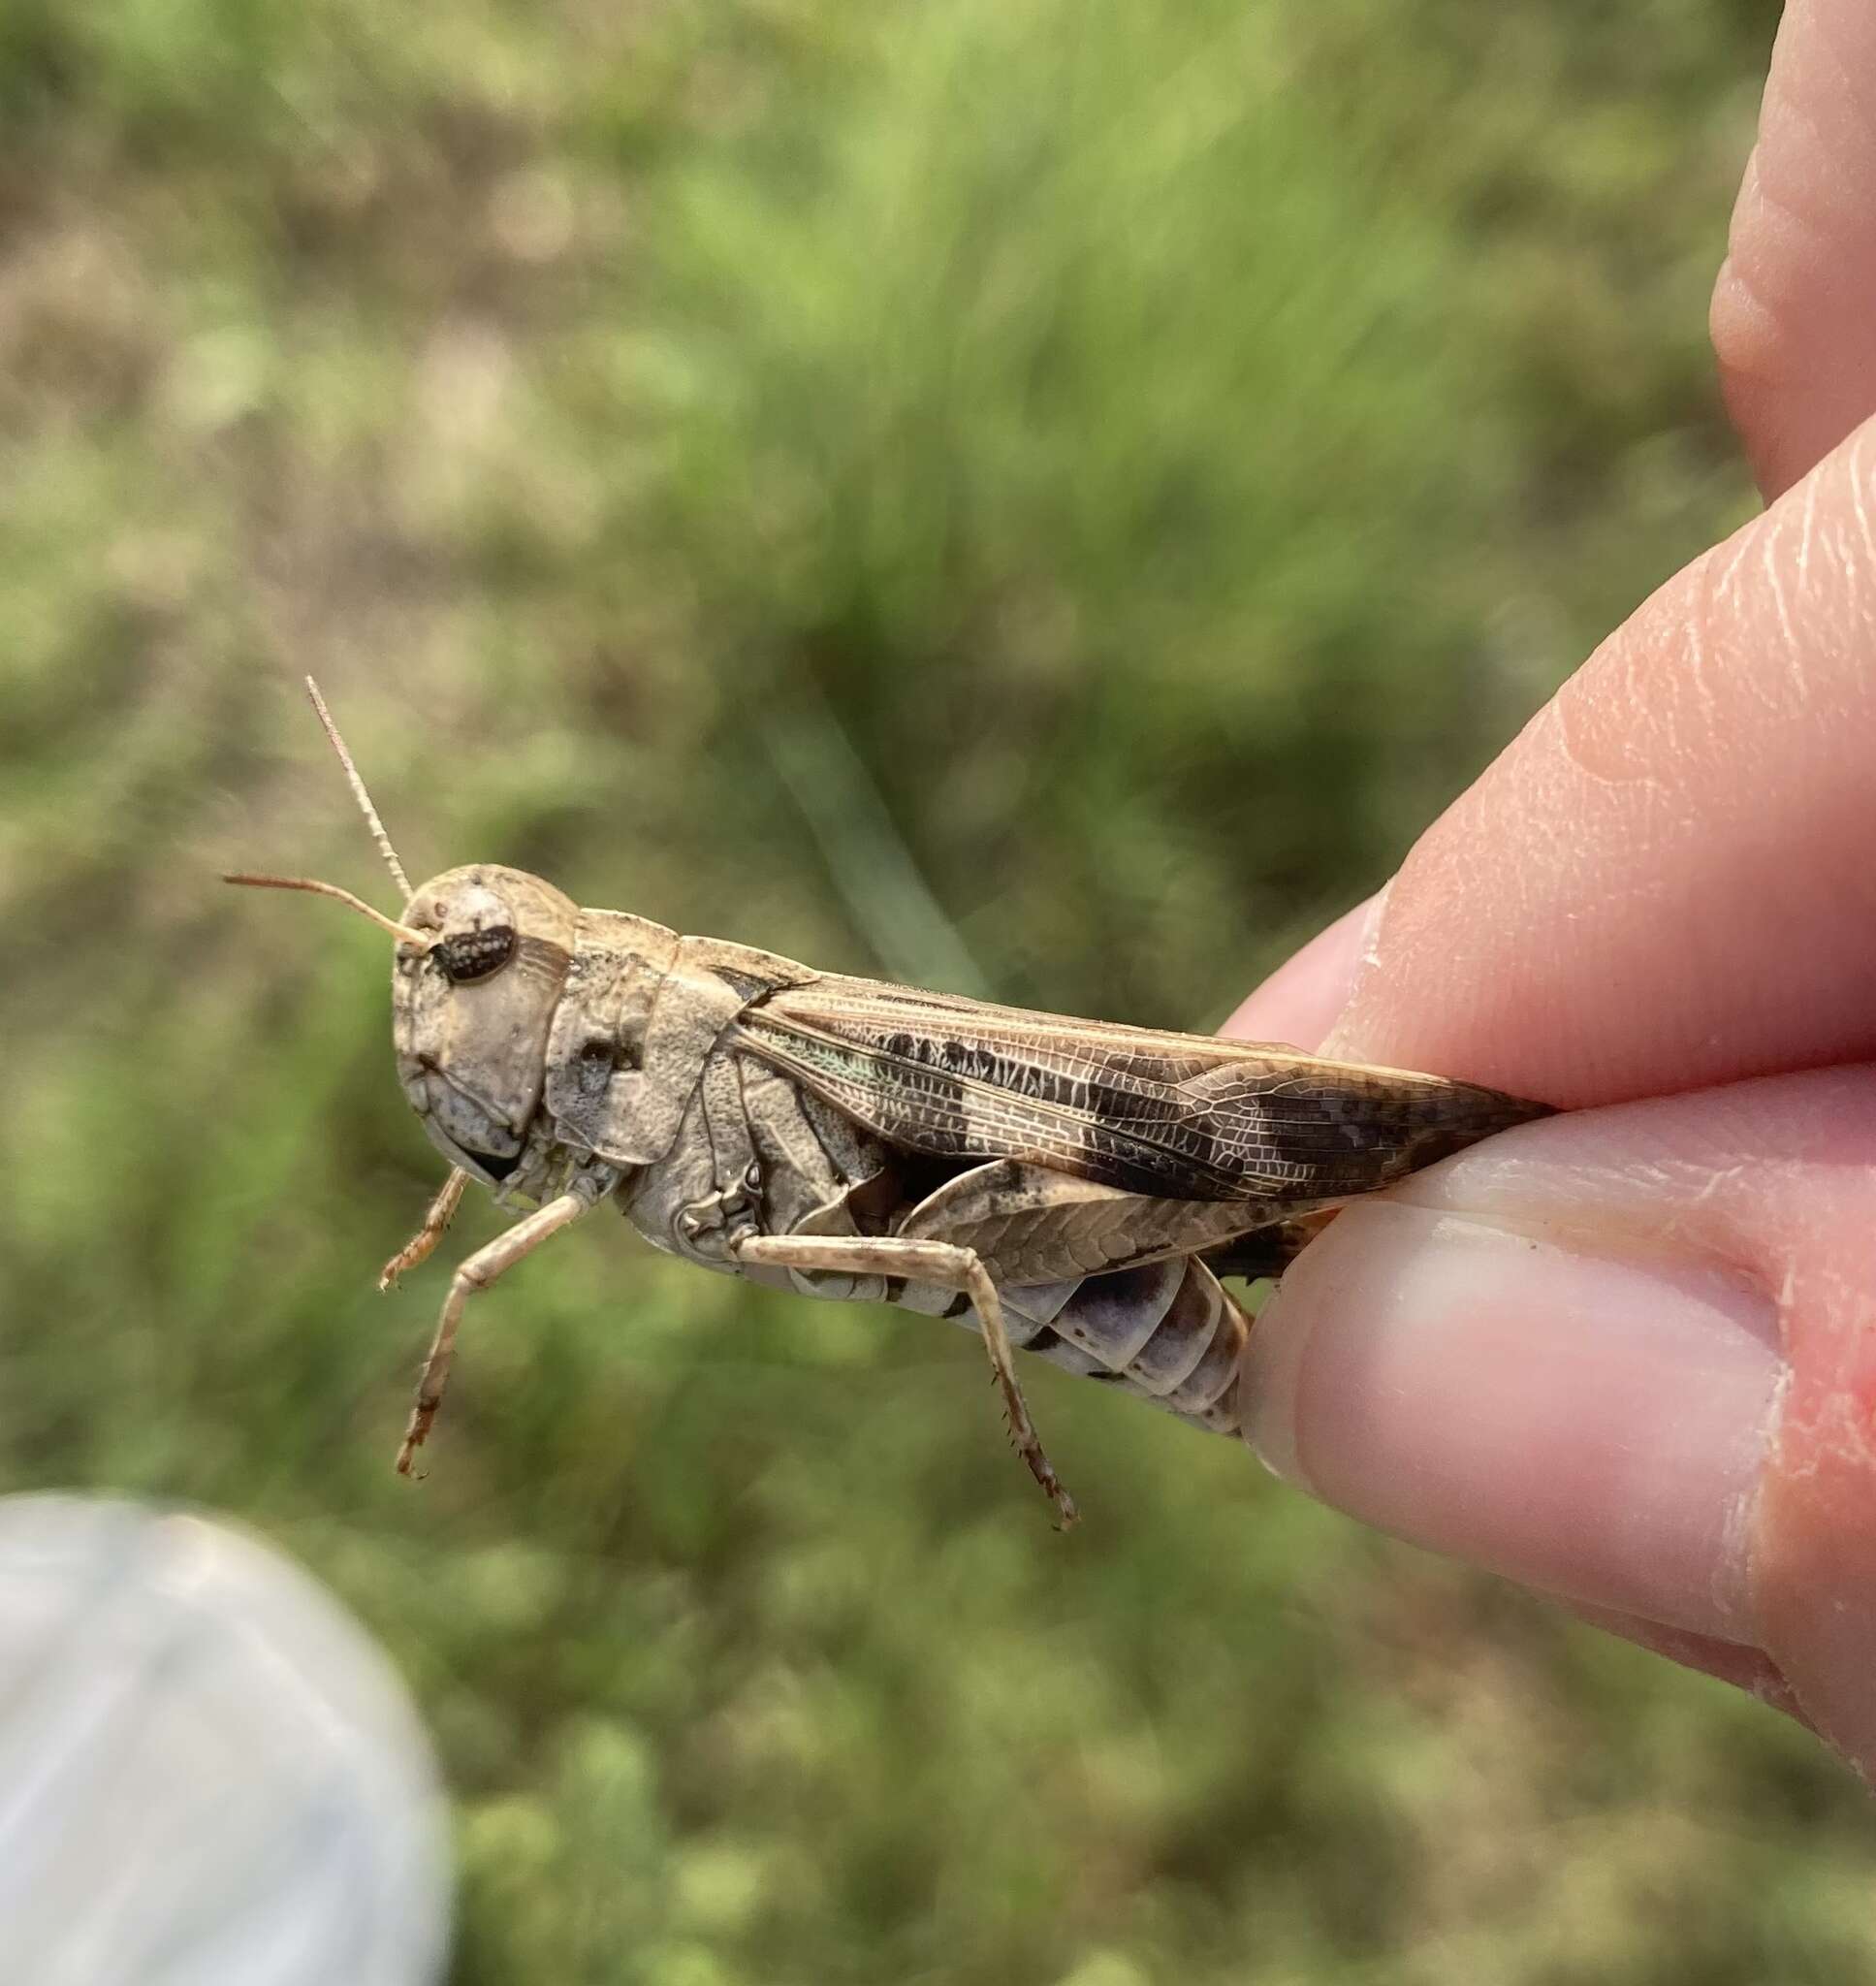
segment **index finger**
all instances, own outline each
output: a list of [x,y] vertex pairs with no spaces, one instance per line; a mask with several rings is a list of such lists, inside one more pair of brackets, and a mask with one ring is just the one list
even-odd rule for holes
[[[1349,999],[1322,1051],[1394,1067],[1426,1069],[1574,1108],[1876,1056],[1876,421],[1869,422],[1766,512],[1670,580],[1602,647],[1484,774],[1418,841],[1369,920],[1348,919],[1312,973],[1346,972]],[[1309,1014],[1288,1028],[1284,986],[1255,997],[1230,1031],[1280,1037],[1310,1031],[1322,1000],[1313,979]]]

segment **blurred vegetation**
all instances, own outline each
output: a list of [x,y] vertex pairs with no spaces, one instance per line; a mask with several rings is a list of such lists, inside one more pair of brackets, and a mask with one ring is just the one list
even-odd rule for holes
[[1776,8],[1374,1],[715,0],[619,7],[509,0],[12,0],[0,13],[0,873],[12,1182],[0,1207],[0,1450],[7,1486],[107,1485],[233,1508],[309,1560],[387,1640],[423,1701],[461,1807],[460,1982],[1444,1981],[1840,1981],[1876,1963],[1864,1798],[1793,1728],[1488,1582],[1371,1536],[1267,1482],[1243,1453],[1042,1370],[1031,1394],[1090,1521],[1064,1542],[1005,1447],[968,1339],[890,1313],[770,1299],[652,1259],[617,1225],[549,1250],[475,1316],[424,1490],[388,1472],[440,1275],[381,1299],[370,1274],[412,1225],[439,1170],[390,1079],[382,949],[334,910],[219,891],[218,868],[272,865],[387,890],[297,685],[320,675],[414,874],[487,855],[549,873],[578,896],[846,968],[930,975],[1052,1008],[1206,1026],[1294,942],[1365,890],[1611,624],[1752,503],[1711,386],[1702,324]]

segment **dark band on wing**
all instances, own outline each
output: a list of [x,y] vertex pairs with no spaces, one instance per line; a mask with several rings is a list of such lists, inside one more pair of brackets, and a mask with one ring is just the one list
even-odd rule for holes
[[978,1033],[966,1007],[947,1005],[920,1028],[912,1000],[903,997],[896,1011],[793,1014],[773,1004],[747,1009],[737,1026],[742,1046],[797,1078],[885,1140],[904,1149],[953,1158],[1015,1158],[1132,1192],[1160,1198],[1296,1204],[1363,1194],[1539,1109],[1494,1094],[1431,1078],[1395,1077],[1287,1056],[1260,1061],[1236,1045],[1182,1037],[1090,1041],[1002,1010]]

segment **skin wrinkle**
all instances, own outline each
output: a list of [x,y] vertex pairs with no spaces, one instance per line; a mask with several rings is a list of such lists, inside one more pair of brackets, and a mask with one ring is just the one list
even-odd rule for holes
[[[1805,729],[1827,719],[1833,708],[1841,710],[1847,720],[1855,721],[1855,685],[1839,691],[1836,678],[1852,659],[1859,641],[1858,623],[1863,618],[1853,569],[1843,556],[1842,528],[1821,528],[1816,538],[1812,585],[1797,595],[1797,612],[1802,637],[1792,654],[1784,658],[1783,682],[1772,681],[1771,690]],[[1769,678],[1775,673],[1768,665],[1764,672]]]
[[[1759,195],[1801,239],[1797,245],[1812,253],[1824,248],[1836,237],[1847,208],[1829,176],[1795,172],[1794,165],[1828,153],[1824,127],[1809,102],[1796,94],[1788,81],[1775,71],[1767,85],[1766,102],[1771,118],[1784,126],[1782,144],[1770,156],[1769,166],[1759,174]],[[1788,237],[1780,245],[1793,246]]]
[[[1744,1161],[1733,1165],[1707,1169],[1687,1203],[1689,1211],[1697,1211],[1708,1201],[1723,1192],[1726,1188],[1739,1184],[1747,1169]],[[1665,1176],[1661,1184],[1668,1185],[1669,1180]]]
[[[1831,540],[1830,553],[1849,592],[1854,595],[1860,588],[1861,578],[1859,562],[1850,543],[1851,529],[1849,520],[1836,523],[1829,528]],[[1853,506],[1856,500],[1854,490],[1851,495]]]
[[[1806,262],[1823,256],[1832,240],[1825,217],[1811,213],[1799,190],[1789,185],[1788,151],[1782,147],[1761,157],[1753,181],[1745,234],[1746,247],[1734,258],[1756,295],[1763,300],[1778,329],[1778,343],[1783,348],[1791,343],[1786,292]],[[1795,110],[1784,113],[1793,124],[1804,121]]]
[[[1826,664],[1854,659],[1858,649],[1866,640],[1871,604],[1863,598],[1858,562],[1848,549],[1853,518],[1860,530],[1867,529],[1862,517],[1857,448],[1853,444],[1838,461],[1806,479],[1800,546],[1798,606],[1805,637],[1795,649],[1793,681],[1799,691],[1793,710],[1808,719],[1819,685],[1830,679],[1805,667],[1806,657]],[[1820,497],[1830,499],[1832,511],[1824,525],[1816,522]]]
[[[1729,749],[1742,758],[1763,736],[1740,722],[1725,707],[1728,697],[1754,704],[1766,732],[1802,715],[1810,694],[1802,661],[1808,646],[1792,612],[1789,591],[1780,570],[1779,555],[1790,537],[1782,511],[1751,525],[1763,548],[1754,565],[1764,581],[1763,591],[1735,593],[1733,613],[1722,618],[1718,602],[1704,585],[1697,584],[1695,598],[1687,604],[1686,630],[1690,639],[1702,629],[1724,656],[1713,705],[1714,722],[1709,733],[1715,748],[1702,762],[1716,765]],[[1776,619],[1786,670],[1779,672],[1764,665],[1775,644],[1750,640],[1755,599],[1768,603]],[[1807,626],[1819,617],[1823,604],[1815,589],[1799,589],[1800,612]],[[1780,693],[1787,679],[1797,689],[1796,697]]]
[[[1784,1402],[1790,1389],[1791,1369],[1783,1361],[1783,1350],[1788,1337],[1783,1310],[1773,1310],[1773,1324],[1781,1359],[1765,1407],[1765,1418],[1758,1431],[1761,1453],[1760,1470],[1749,1490],[1731,1499],[1722,1516],[1721,1542],[1711,1591],[1716,1608],[1724,1606],[1727,1597],[1723,1566],[1739,1567],[1739,1580],[1752,1607],[1761,1590],[1761,1562],[1765,1538],[1761,1519],[1765,1472],[1781,1437]],[[1796,1701],[1782,1673],[1774,1671],[1781,1697]]]
[[[1840,121],[1848,124],[1863,151],[1870,151],[1876,125],[1864,111],[1858,79],[1868,66],[1845,49],[1838,39],[1836,18],[1829,5],[1813,6],[1807,21],[1808,58],[1803,65],[1805,84],[1818,91],[1827,87],[1832,99],[1830,108]],[[1810,127],[1822,139],[1825,135],[1821,120],[1813,116]]]
[[1394,885],[1394,879],[1390,878],[1371,898],[1368,913],[1364,921],[1358,957],[1358,968],[1373,969],[1378,966],[1381,957],[1383,927]]
[[1866,427],[1859,430],[1850,441],[1848,454],[1849,475],[1848,498],[1851,514],[1861,535],[1865,557],[1876,564],[1876,538],[1873,534],[1866,496],[1872,486],[1872,477],[1865,464],[1865,454],[1871,443],[1870,430]]
[[1787,656],[1795,654],[1798,646],[1777,563],[1779,530],[1775,523],[1768,520],[1762,546],[1761,565],[1777,618]]
[[1796,1278],[1796,1268],[1794,1264],[1788,1262],[1777,1297],[1778,1313],[1782,1320],[1791,1310],[1795,1299]]
[[1861,1474],[1868,1474],[1876,1464],[1876,1439],[1872,1439],[1868,1415],[1859,1410],[1858,1403],[1843,1394],[1834,1395],[1822,1417],[1814,1418],[1810,1425],[1811,1451],[1806,1462],[1790,1470],[1791,1475],[1806,1474],[1814,1478],[1828,1462],[1847,1463]]
[[1713,583],[1711,598],[1715,606],[1725,606],[1730,612],[1737,607],[1739,596],[1740,575],[1749,556],[1750,546],[1745,530],[1741,529],[1700,558],[1695,566],[1704,563],[1723,568],[1721,577]]
[[[1690,690],[1703,723],[1710,729],[1716,728],[1721,710],[1719,688],[1711,676],[1712,647],[1708,634],[1713,608],[1713,582],[1710,562],[1700,571],[1694,607],[1687,617],[1685,631],[1685,669]],[[1679,741],[1670,733],[1669,740],[1670,747]]]
[[1820,66],[1811,57],[1817,48],[1825,10],[1813,8],[1805,24],[1805,38],[1793,61],[1781,65],[1774,59],[1762,104],[1762,130],[1771,126],[1779,136],[1758,176],[1758,189],[1763,197],[1804,237],[1801,244],[1807,253],[1826,252],[1819,265],[1828,272],[1829,246],[1844,234],[1843,221],[1857,219],[1861,205],[1840,176],[1818,163],[1842,158],[1850,148],[1833,144],[1819,97],[1823,81]]

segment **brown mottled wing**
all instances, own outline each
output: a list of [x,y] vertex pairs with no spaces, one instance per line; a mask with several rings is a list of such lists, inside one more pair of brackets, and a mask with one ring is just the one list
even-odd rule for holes
[[736,1046],[795,1078],[893,1146],[944,1158],[1011,1158],[1158,1199],[1257,1201],[1276,1208],[1314,1205],[1367,1193],[1507,1126],[1545,1113],[1545,1107],[1444,1078],[1320,1061],[1292,1050],[1092,1022],[972,1002],[873,981],[834,977],[780,990],[743,1011],[732,1032]]

